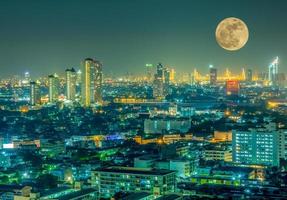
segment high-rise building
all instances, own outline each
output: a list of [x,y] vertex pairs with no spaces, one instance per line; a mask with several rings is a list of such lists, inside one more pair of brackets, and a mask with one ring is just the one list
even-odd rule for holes
[[253,78],[253,73],[251,69],[249,69],[247,70],[247,74],[246,81],[248,82],[252,82]]
[[60,86],[59,82],[59,78],[57,74],[53,74],[55,75],[50,75],[48,76],[49,92],[49,100],[50,104],[52,102],[56,102],[58,100],[59,94],[59,86]]
[[40,88],[38,83],[34,81],[31,81],[30,84],[30,105],[32,105],[32,106],[40,104],[41,102]]
[[94,60],[90,58],[86,58],[88,59],[85,59],[82,65],[82,80],[81,78],[82,84],[82,104],[85,106],[89,106],[93,103],[102,103],[102,76],[102,64],[98,61]]
[[237,80],[230,80],[226,81],[226,95],[231,96],[235,96],[239,95],[240,85],[239,86],[239,81]]
[[279,135],[277,131],[273,128],[272,129],[268,128],[264,128],[260,129],[258,128],[256,129],[251,129],[247,131],[233,131],[232,136],[232,144],[233,162],[245,164],[253,164],[262,165],[279,166]]
[[277,86],[278,84],[278,76],[279,70],[278,72],[279,63],[279,59],[280,58],[276,57],[273,62],[269,65],[268,76],[268,80],[270,85],[273,86]]
[[152,73],[153,69],[153,65],[151,64],[146,64],[145,67],[146,65],[147,73],[147,81],[148,83],[152,83],[152,82],[153,76],[152,78],[153,71]]
[[172,68],[171,67],[169,77],[169,81],[170,83],[174,83],[175,81],[175,70]]
[[164,72],[164,68],[162,64],[160,62],[157,66],[156,72],[154,76],[153,91],[153,97],[156,98],[164,98],[164,78],[165,80]]
[[67,100],[71,100],[74,101],[76,96],[76,82],[77,76],[76,72],[74,68],[70,68],[72,69],[67,69],[66,72],[66,94]]
[[210,74],[210,84],[212,85],[216,84],[217,80],[217,69],[215,68],[211,65],[209,66],[210,70],[209,72]]

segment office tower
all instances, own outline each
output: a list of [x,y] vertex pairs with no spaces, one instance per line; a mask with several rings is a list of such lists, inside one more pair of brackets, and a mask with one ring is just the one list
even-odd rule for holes
[[164,83],[165,79],[164,72],[164,68],[162,64],[160,62],[157,66],[156,72],[154,76],[153,91],[153,97],[156,98],[160,98],[158,99],[164,98]]
[[161,195],[174,192],[176,180],[175,181],[176,172],[171,170],[163,169],[143,169],[128,167],[110,167],[106,168],[102,168],[92,171],[91,179],[91,183],[92,187],[97,188],[99,192],[99,198],[111,198],[115,193],[120,192],[133,192],[135,191],[148,192],[155,195]]
[[246,81],[248,82],[252,82],[253,78],[253,73],[251,69],[249,69],[247,70],[247,74]]
[[278,71],[279,63],[279,59],[280,58],[276,57],[273,62],[269,65],[268,76],[269,85],[273,86],[277,86],[278,84]]
[[55,75],[50,75],[48,76],[49,88],[49,101],[50,103],[55,102],[58,100],[59,94],[59,86],[60,86],[59,82],[59,78],[57,74],[53,74]]
[[66,96],[67,100],[71,100],[73,101],[75,100],[76,92],[76,82],[77,76],[76,72],[74,68],[70,68],[72,69],[67,69],[66,72]]
[[230,80],[226,81],[226,95],[231,96],[235,96],[239,95],[240,85],[239,86],[239,81],[237,80]]
[[34,81],[31,81],[30,84],[30,105],[32,105],[32,106],[40,104],[41,102],[40,88],[38,83]]
[[212,85],[216,84],[217,80],[217,69],[215,68],[211,65],[209,66],[210,70],[209,72],[210,74],[210,84]]
[[151,64],[146,64],[145,67],[146,65],[147,73],[147,82],[150,83],[152,82],[153,76],[152,78],[153,65]]
[[94,60],[90,58],[86,58],[88,59],[85,59],[82,65],[82,79],[81,77],[82,85],[82,104],[85,106],[89,106],[93,103],[102,103],[102,96],[101,92],[102,88],[102,64],[98,61]]
[[244,164],[255,164],[262,165],[279,166],[279,136],[278,132],[274,129],[265,128],[263,129],[256,128],[258,129],[251,129],[247,131],[232,131],[232,142],[233,162]]

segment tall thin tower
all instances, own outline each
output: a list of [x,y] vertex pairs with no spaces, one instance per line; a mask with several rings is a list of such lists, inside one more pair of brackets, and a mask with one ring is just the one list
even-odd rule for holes
[[66,96],[68,100],[74,101],[76,96],[76,84],[77,76],[76,72],[74,68],[70,68],[72,69],[66,69]]
[[268,77],[269,84],[272,86],[274,86],[278,85],[278,71],[279,63],[279,59],[277,56],[269,66]]
[[48,76],[49,86],[49,100],[50,104],[52,102],[56,102],[58,100],[59,94],[59,78],[57,74],[53,74],[55,75],[50,75]]

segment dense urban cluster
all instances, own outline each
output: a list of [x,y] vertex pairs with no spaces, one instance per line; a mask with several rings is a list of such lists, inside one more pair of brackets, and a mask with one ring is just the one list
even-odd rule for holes
[[164,64],[146,64],[146,74],[139,76],[109,77],[103,75],[103,64],[96,60],[89,58],[82,61],[80,67],[63,70],[64,76],[54,74],[32,80],[29,73],[0,81],[0,199],[42,200],[47,199],[112,199],[138,200],[221,199],[235,197],[239,199],[287,199],[287,80],[285,75],[279,72],[279,59],[277,58],[262,72],[256,72],[251,69],[243,69],[239,75],[234,75],[228,70],[221,72],[213,66],[209,66],[209,73],[205,75],[196,70],[191,73],[177,74],[175,69]]

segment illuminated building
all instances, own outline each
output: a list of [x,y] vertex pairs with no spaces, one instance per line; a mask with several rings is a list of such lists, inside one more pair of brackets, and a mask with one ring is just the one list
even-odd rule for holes
[[50,103],[55,102],[58,100],[59,94],[59,78],[55,73],[54,75],[50,75],[48,76],[49,90],[49,101]]
[[170,164],[169,162],[170,168],[168,169],[173,170],[177,172],[176,175],[178,177],[185,178],[190,177],[191,173],[192,173],[192,169],[193,169],[191,161],[187,160],[183,160],[177,159],[179,160],[170,160]]
[[275,100],[270,100],[266,103],[268,103],[268,107],[271,108],[275,108],[281,106],[287,106],[287,100],[285,99],[273,99]]
[[168,170],[162,169],[141,169],[129,167],[109,167],[107,168],[103,168],[93,171],[92,172],[91,183],[93,187],[98,189],[100,198],[110,198],[116,193],[121,191],[126,192],[143,191],[151,193],[155,195],[161,195],[169,193],[174,192],[176,180],[175,179],[175,171]]
[[181,132],[181,133],[185,133],[190,129],[191,125],[191,120],[189,119],[176,119],[178,118],[172,119],[160,119],[154,118],[156,119],[146,119],[144,122],[144,132],[149,134],[156,133],[162,133],[165,131],[175,130]]
[[278,73],[279,59],[277,56],[271,64],[270,63],[268,70],[269,68],[268,73],[268,80],[270,85],[273,86],[277,86],[278,84]]
[[239,95],[240,85],[239,86],[239,81],[237,80],[230,80],[226,81],[226,95],[230,96],[231,95]]
[[25,72],[24,76],[24,80],[22,82],[24,86],[30,85],[29,84],[31,80],[30,75],[30,73],[29,72]]
[[153,97],[156,98],[160,98],[158,99],[164,98],[164,78],[165,80],[164,72],[164,68],[162,64],[160,62],[157,66],[156,73],[154,76],[153,89]]
[[243,185],[241,186],[251,183],[257,185],[260,181],[258,180],[261,174],[259,173],[261,169],[256,169],[244,167],[223,166],[221,166],[210,169],[206,168],[199,168],[196,175],[192,175],[191,180],[192,183],[195,183],[201,185],[201,184],[222,185],[229,185],[238,186]]
[[166,134],[164,135],[159,137],[145,138],[144,138],[140,136],[135,136],[134,139],[138,144],[142,144],[159,143],[170,144],[174,142],[183,141],[191,141],[193,139],[193,135],[191,134],[185,134],[185,136],[183,136],[179,134]]
[[226,146],[220,147],[222,146],[209,146],[205,148],[203,155],[205,160],[221,160],[227,162],[231,162],[232,160],[232,150],[227,148],[224,147]]
[[146,64],[145,67],[146,65],[147,73],[147,82],[150,83],[151,83],[153,78],[152,75],[153,65],[151,64]]
[[278,129],[279,135],[279,158],[285,159],[286,161],[287,157],[287,144],[286,146],[287,142],[287,127],[280,129]]
[[67,69],[66,72],[66,96],[67,100],[73,100],[71,101],[75,100],[76,90],[76,82],[77,76],[76,72],[74,68],[70,68],[72,69]]
[[233,131],[232,142],[233,162],[245,164],[255,164],[262,165],[279,166],[279,149],[278,151],[279,136],[278,132],[274,129],[251,129],[247,131]]
[[37,82],[32,81],[31,83],[30,81],[30,105],[34,106],[35,105],[41,104],[41,101],[40,88]]
[[40,148],[40,140],[16,140],[14,141],[13,142],[13,148],[20,148],[24,146],[28,146],[32,145],[38,147],[36,148]]
[[[246,80],[245,70],[243,68],[240,74],[236,75],[237,74],[232,74],[230,70],[228,69],[226,69],[223,75],[219,76],[217,70],[216,71],[216,82],[224,82],[230,80],[235,80],[242,81]],[[195,68],[193,74],[194,80],[195,82],[200,83],[210,83],[211,79],[211,71],[209,71],[209,74],[204,75],[200,74],[200,72],[196,69]],[[213,78],[215,78],[215,71],[213,71]],[[210,69],[214,68],[213,67],[211,64]]]
[[82,104],[87,107],[94,103],[101,103],[102,101],[102,64],[98,61],[94,60],[90,58],[86,58],[88,59],[85,59],[82,65],[82,80],[81,78],[82,84]]
[[249,69],[247,70],[247,74],[246,81],[248,82],[252,82],[253,78],[253,73],[251,69]]
[[232,140],[232,131],[214,131],[214,136],[211,141],[212,142],[231,142]]
[[210,84],[212,85],[216,84],[217,80],[217,69],[215,68],[211,65],[209,66],[210,70],[209,68],[210,78]]
[[171,67],[169,75],[169,79],[170,83],[174,83],[175,81],[175,70],[172,68]]

